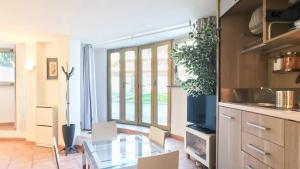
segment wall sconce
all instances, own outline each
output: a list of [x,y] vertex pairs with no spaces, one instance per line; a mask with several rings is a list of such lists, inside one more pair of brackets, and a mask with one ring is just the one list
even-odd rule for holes
[[32,59],[27,58],[25,62],[25,70],[29,71],[33,71],[35,67],[35,65]]

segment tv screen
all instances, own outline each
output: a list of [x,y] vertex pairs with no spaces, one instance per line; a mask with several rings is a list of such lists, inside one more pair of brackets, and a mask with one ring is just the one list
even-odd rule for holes
[[196,97],[188,96],[187,109],[187,121],[196,125],[199,127],[215,131],[216,129],[216,96],[200,96]]

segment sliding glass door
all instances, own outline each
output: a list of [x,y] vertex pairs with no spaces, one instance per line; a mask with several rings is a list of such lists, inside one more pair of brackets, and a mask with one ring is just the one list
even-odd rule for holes
[[109,89],[109,115],[110,119],[125,123],[138,124],[148,126],[153,125],[165,129],[170,129],[170,91],[169,86],[171,85],[172,73],[171,74],[172,67],[170,59],[171,46],[171,42],[166,42],[164,43],[149,45],[141,47],[137,50],[137,48],[132,48],[113,51],[109,53]]

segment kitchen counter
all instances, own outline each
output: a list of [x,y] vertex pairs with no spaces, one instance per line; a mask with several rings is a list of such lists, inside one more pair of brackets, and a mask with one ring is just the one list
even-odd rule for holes
[[283,119],[295,121],[300,122],[300,112],[298,111],[287,110],[283,110],[271,108],[263,107],[252,105],[240,103],[231,103],[219,102],[219,104],[217,105],[230,108],[237,109],[249,112],[266,115]]

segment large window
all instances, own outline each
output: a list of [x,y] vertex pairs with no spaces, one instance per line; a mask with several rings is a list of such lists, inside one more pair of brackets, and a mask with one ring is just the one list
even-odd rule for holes
[[109,116],[111,120],[116,120],[123,123],[138,124],[148,126],[153,125],[165,129],[170,129],[170,87],[172,80],[172,66],[170,58],[171,46],[171,42],[166,42],[133,48],[129,48],[110,51],[108,55],[109,59],[109,86]]
[[[180,85],[179,81],[185,81],[189,79],[193,78],[193,75],[191,75],[188,73],[186,68],[185,65],[181,64],[176,64],[175,67],[175,76],[174,80],[175,85]],[[174,44],[180,48],[184,46],[193,46],[195,42],[195,40],[186,38],[182,38],[184,39],[180,39],[174,42]]]
[[13,50],[7,49],[0,49],[0,83],[14,83],[15,79],[15,56]]

